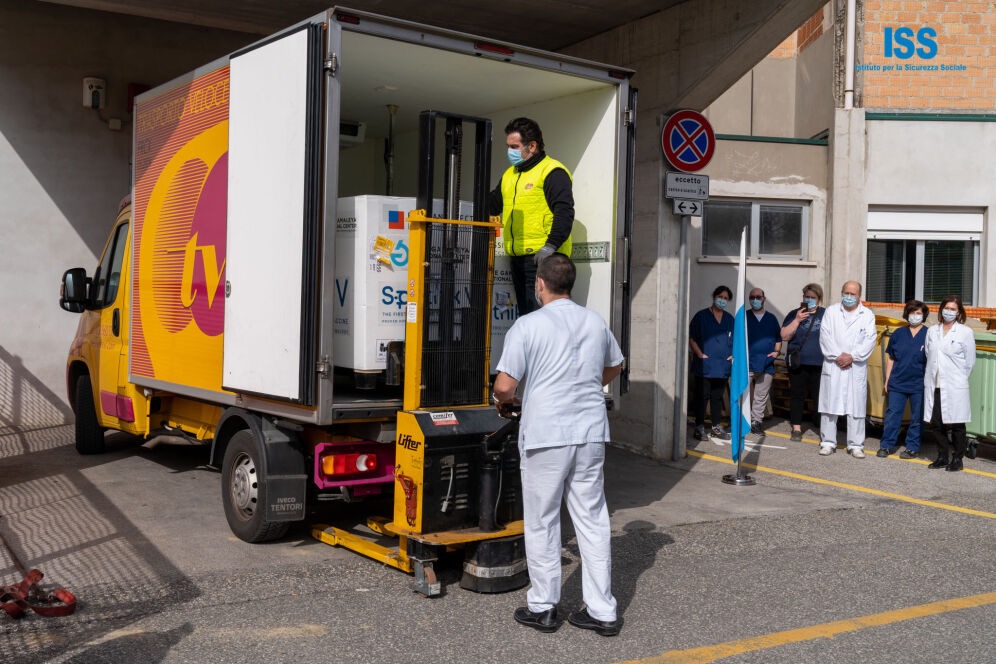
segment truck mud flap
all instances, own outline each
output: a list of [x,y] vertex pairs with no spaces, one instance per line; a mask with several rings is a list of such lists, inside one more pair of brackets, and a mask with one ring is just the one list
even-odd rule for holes
[[293,475],[291,476],[271,476],[265,479],[267,500],[265,508],[267,521],[298,521],[305,519],[305,498],[307,475]]
[[301,472],[304,467],[303,455],[292,436],[286,431],[275,426],[267,419],[260,419],[265,467],[263,477],[266,487],[266,521],[297,521],[305,519],[307,474]]

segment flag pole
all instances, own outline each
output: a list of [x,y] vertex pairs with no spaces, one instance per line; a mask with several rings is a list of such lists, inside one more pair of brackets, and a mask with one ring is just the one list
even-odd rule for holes
[[746,434],[750,429],[749,417],[751,408],[749,377],[749,359],[746,326],[745,292],[746,284],[746,240],[747,226],[742,229],[736,296],[736,313],[734,329],[730,389],[731,420],[730,425],[732,458],[737,464],[736,475],[723,475],[722,482],[738,486],[745,486],[757,484],[753,478],[743,473],[741,463]]

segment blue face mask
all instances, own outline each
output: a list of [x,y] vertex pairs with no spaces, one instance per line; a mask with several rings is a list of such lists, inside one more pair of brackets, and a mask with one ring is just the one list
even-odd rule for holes
[[804,302],[805,302],[808,309],[815,309],[817,305],[817,298],[804,298]]
[[521,152],[522,151],[511,148],[508,148],[507,153],[508,159],[511,165],[516,166],[520,164],[526,160],[522,157]]
[[717,308],[721,310],[725,310],[727,306],[728,300],[720,298],[714,298],[714,304]]
[[762,299],[750,299],[750,305],[753,310],[760,310],[764,304]]
[[857,297],[853,295],[848,294],[842,296],[841,301],[844,306],[848,307],[852,307],[856,305],[858,301]]

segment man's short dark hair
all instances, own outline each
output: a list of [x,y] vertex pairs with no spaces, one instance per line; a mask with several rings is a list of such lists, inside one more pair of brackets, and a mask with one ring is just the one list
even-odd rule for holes
[[542,133],[540,127],[534,120],[524,117],[512,119],[505,128],[505,135],[515,132],[519,132],[524,144],[534,141],[537,143],[537,149],[541,151],[544,150],[544,143]]
[[552,254],[541,262],[537,268],[536,277],[543,279],[547,289],[554,295],[570,295],[576,279],[576,267],[572,260],[564,254],[559,252]]

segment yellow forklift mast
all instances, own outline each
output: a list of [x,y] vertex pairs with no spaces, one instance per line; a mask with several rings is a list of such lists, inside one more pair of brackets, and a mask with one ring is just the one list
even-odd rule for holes
[[[501,418],[490,403],[490,313],[495,243],[500,221],[488,216],[487,199],[490,170],[491,122],[485,119],[426,110],[420,117],[419,208],[409,214],[409,262],[404,361],[403,410],[397,414],[393,511],[392,518],[368,518],[366,531],[397,539],[397,545],[384,546],[364,534],[331,526],[315,526],[312,535],[325,542],[346,547],[415,575],[413,589],[428,597],[443,592],[434,565],[445,551],[465,550],[461,587],[479,592],[499,592],[523,587],[528,581],[523,540],[522,503],[517,444],[517,420]],[[465,148],[464,131],[473,130],[473,214],[460,215],[460,176]],[[441,218],[428,217],[425,210],[432,210],[436,182],[443,183]],[[435,167],[440,160],[444,166],[441,179]],[[445,159],[435,158],[441,145]]]

